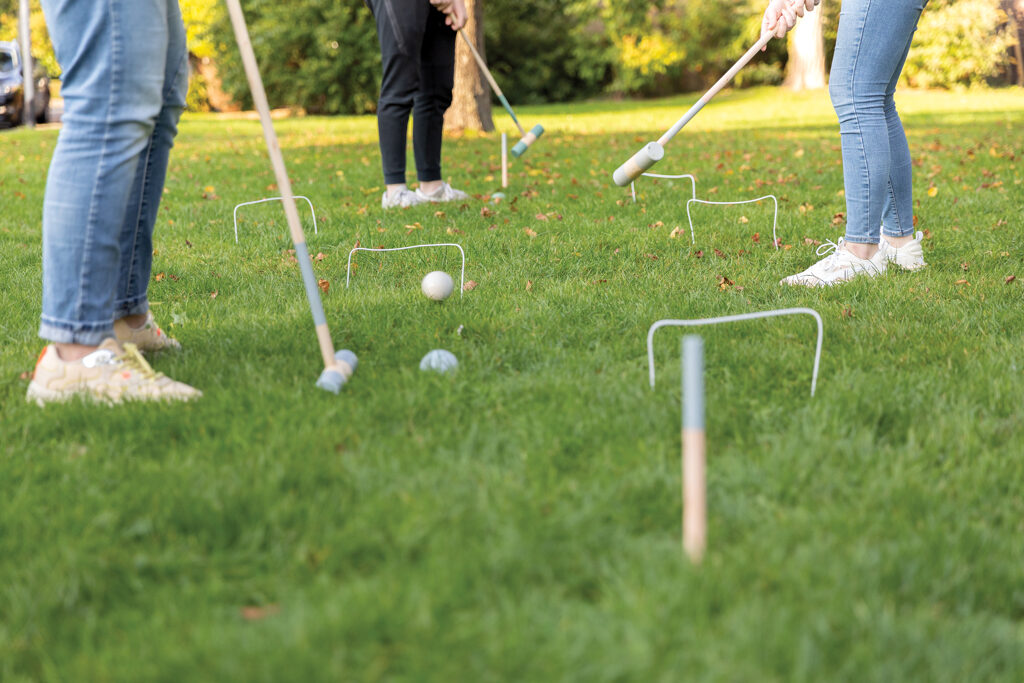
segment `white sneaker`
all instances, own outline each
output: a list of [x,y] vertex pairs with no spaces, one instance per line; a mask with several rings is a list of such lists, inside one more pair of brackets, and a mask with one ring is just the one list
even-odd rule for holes
[[426,203],[428,200],[422,197],[416,192],[404,188],[393,192],[384,191],[382,198],[382,208],[386,209],[393,208],[406,208]]
[[881,247],[871,259],[861,259],[848,251],[844,239],[840,238],[838,243],[827,242],[819,247],[817,252],[819,256],[832,250],[832,253],[802,272],[780,280],[780,284],[791,285],[801,285],[813,287],[824,287],[848,281],[858,276],[876,277],[886,271],[887,261]]
[[448,183],[442,183],[441,187],[429,194],[425,193],[419,188],[416,191],[416,195],[422,200],[436,203],[440,202],[444,202],[468,200],[469,196],[466,192],[452,188]]
[[900,247],[895,247],[888,243],[886,236],[882,233],[879,247],[884,254],[887,262],[892,263],[904,269],[912,271],[919,270],[927,265],[923,257],[923,232],[919,231],[915,233],[914,239]]
[[51,402],[63,402],[79,394],[105,404],[117,404],[127,401],[186,401],[202,397],[202,392],[183,383],[174,381],[162,374],[153,370],[143,358],[135,345],[128,343],[122,347],[113,337],[103,341],[97,350],[77,361],[65,361],[61,359],[54,345],[48,345],[40,356],[27,391],[27,399],[41,406]]

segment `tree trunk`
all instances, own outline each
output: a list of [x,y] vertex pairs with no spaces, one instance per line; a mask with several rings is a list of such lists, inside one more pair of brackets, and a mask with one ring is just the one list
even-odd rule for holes
[[1003,0],[1002,5],[1008,19],[1010,30],[1014,38],[1014,42],[1011,48],[1015,65],[1016,85],[1024,87],[1024,0]]
[[788,42],[788,59],[784,86],[794,91],[825,88],[826,82],[823,30],[824,19],[823,6],[819,5],[814,11],[799,20],[795,28],[791,31]]
[[[460,36],[456,43],[455,86],[453,92],[453,101],[445,116],[444,126],[446,131],[458,132],[471,130],[488,132],[494,130],[491,112],[491,95],[489,87],[472,54]],[[485,58],[483,20],[483,0],[465,0],[469,19],[462,31],[476,46],[481,55]]]

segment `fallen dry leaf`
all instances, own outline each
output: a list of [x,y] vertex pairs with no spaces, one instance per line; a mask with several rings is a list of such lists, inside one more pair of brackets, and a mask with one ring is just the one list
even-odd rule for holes
[[1005,284],[1009,284],[1015,281],[1016,277],[1015,275],[1010,275],[1005,278]]
[[466,282],[463,286],[463,291],[471,291],[475,289],[478,285],[477,281],[471,280]]
[[215,290],[210,294],[210,298],[213,299],[217,298],[219,292],[216,290]]
[[685,234],[686,233],[678,226],[673,229],[669,235],[670,239],[675,239]]
[[533,288],[532,281],[528,280],[526,284],[526,291],[532,291],[532,286]]
[[33,374],[32,371],[24,371],[19,375],[19,379],[23,380],[27,380],[31,379]]
[[703,257],[704,256],[704,252],[702,250],[698,250],[692,254],[694,257],[699,259]]
[[960,264],[961,269],[966,273],[969,269],[969,264],[968,262],[964,262]]
[[934,186],[933,186],[928,189],[927,194],[929,197],[933,197],[937,196],[938,192],[938,188]]
[[245,606],[240,609],[240,613],[243,619],[250,621],[260,620],[279,613],[281,607],[277,604],[271,604],[264,606]]
[[752,241],[755,243],[760,243],[760,234],[755,232],[752,236]]
[[330,285],[329,281],[325,279],[318,279],[318,286],[324,293],[328,292]]
[[723,275],[718,277],[718,283],[720,290],[725,290],[734,285],[734,282],[727,277]]
[[319,262],[323,261],[326,257],[322,252],[318,252],[314,258],[314,261]]
[[970,284],[968,280],[964,279],[960,279],[955,282],[956,285],[966,285],[970,286]]
[[524,232],[530,237],[533,238],[537,237],[538,233],[530,228],[528,227],[524,228]]
[[154,280],[157,282],[163,281],[162,280],[166,277],[165,273],[161,272],[154,276]]
[[853,308],[849,306],[845,306],[840,314],[843,319],[850,319],[855,317]]

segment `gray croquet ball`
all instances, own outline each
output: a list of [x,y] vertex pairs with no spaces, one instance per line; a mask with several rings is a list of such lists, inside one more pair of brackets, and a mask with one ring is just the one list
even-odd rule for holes
[[420,362],[420,370],[425,371],[433,371],[441,373],[447,373],[456,370],[458,366],[458,361],[452,353],[446,350],[440,349],[435,349],[427,353]]
[[498,202],[505,199],[506,197],[505,193],[501,192],[496,192],[491,195],[492,202]]

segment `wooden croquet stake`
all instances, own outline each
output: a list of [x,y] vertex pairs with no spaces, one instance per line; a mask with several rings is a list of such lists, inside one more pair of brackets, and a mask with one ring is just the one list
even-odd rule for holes
[[501,185],[503,189],[508,188],[508,155],[507,134],[502,132],[501,137]]
[[682,531],[682,543],[684,551],[692,563],[698,564],[702,561],[706,546],[706,454],[703,355],[703,339],[696,335],[684,336],[682,347],[683,365],[682,487],[683,508]]

